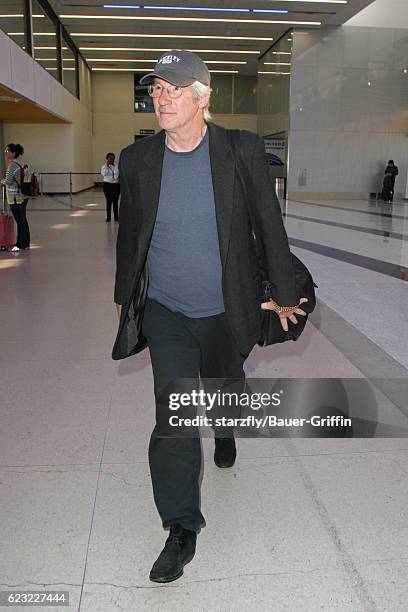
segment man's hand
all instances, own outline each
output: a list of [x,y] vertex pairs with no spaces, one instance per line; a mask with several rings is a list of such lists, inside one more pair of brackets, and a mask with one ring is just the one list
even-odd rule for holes
[[119,320],[121,316],[122,306],[121,304],[116,304],[117,314],[118,314],[118,318]]
[[288,331],[288,325],[287,318],[293,323],[297,325],[298,321],[295,315],[296,314],[303,316],[307,315],[305,311],[299,307],[303,303],[308,302],[308,299],[304,297],[300,299],[299,304],[290,310],[279,314],[278,310],[279,306],[272,298],[269,302],[265,302],[261,304],[261,308],[264,309],[274,310],[279,316],[282,327],[284,331]]

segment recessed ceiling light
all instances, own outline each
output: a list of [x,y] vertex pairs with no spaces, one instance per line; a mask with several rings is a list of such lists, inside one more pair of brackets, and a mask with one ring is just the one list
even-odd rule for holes
[[250,12],[257,13],[275,13],[286,14],[290,11],[286,10],[282,10],[268,9],[252,9],[252,11]]
[[156,6],[146,5],[142,8],[153,10],[179,10],[202,11],[227,12],[250,12],[250,9],[246,8],[230,8],[224,7],[226,8],[216,7],[198,7],[176,6]]
[[[94,72],[98,71],[109,72],[151,72],[151,67],[149,68],[92,68],[91,71]],[[237,74],[240,71],[236,70],[209,70],[210,73]]]
[[[170,50],[167,48],[145,48],[123,47],[98,47],[93,46],[89,47],[79,47],[80,50],[95,51],[123,51],[130,52],[128,51],[155,52],[165,52]],[[242,50],[235,50],[213,49],[187,49],[190,51],[197,53],[217,53],[240,54],[253,54],[260,55],[260,50],[250,50],[246,51]],[[36,47],[39,48],[46,48],[44,47]]]
[[290,11],[279,9],[271,9],[263,10],[247,8],[214,7],[200,7],[178,6],[160,6],[146,5],[142,6],[136,5],[103,5],[103,8],[124,9],[141,9],[139,8],[154,10],[173,10],[202,11],[225,12],[266,12],[278,14],[286,14]]
[[147,68],[138,68],[140,67],[134,68],[93,68],[92,66],[91,70],[92,74],[94,72],[134,72],[138,73],[139,72],[151,72],[152,68],[151,67]]
[[[0,18],[22,18],[25,16],[22,14],[0,14]],[[40,14],[33,14],[32,17],[35,18],[44,18],[44,15]]]
[[216,22],[225,23],[232,23],[237,24],[246,23],[259,25],[272,24],[300,25],[321,26],[321,21],[306,21],[284,20],[267,20],[245,19],[208,18],[186,17],[165,17],[137,16],[97,15],[63,14],[59,16],[63,19],[87,19],[130,20],[153,21],[169,21],[192,22],[208,22],[212,23]]
[[205,35],[188,35],[175,33],[169,34],[159,34],[137,33],[96,33],[92,32],[88,33],[79,33],[71,32],[71,37],[106,37],[111,38],[111,37],[134,38],[165,38],[204,39],[227,40],[240,40],[263,41],[273,41],[273,37],[262,37],[240,36],[227,36]]
[[[88,62],[98,62],[102,63],[111,62],[133,62],[137,63],[141,62],[152,63],[156,63],[157,59],[121,58],[91,58],[87,57],[86,60]],[[243,61],[229,60],[203,60],[205,64],[225,64],[242,65],[246,65],[247,62]]]
[[[38,62],[48,61],[52,61],[54,62],[58,60],[55,58],[44,58],[35,56],[34,60],[35,59]],[[63,58],[64,63],[65,62],[68,62],[75,61],[75,58]]]

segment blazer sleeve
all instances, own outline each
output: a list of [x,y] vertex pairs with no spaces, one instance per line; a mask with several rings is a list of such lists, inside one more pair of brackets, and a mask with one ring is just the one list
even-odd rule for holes
[[295,273],[292,263],[292,257],[290,251],[287,234],[283,223],[280,205],[271,180],[262,137],[257,136],[255,142],[252,158],[252,175],[255,188],[255,197],[252,202],[257,208],[257,217],[260,221],[261,236],[266,258],[266,264],[269,280],[274,284],[276,291],[274,298],[280,306],[292,306],[299,303],[299,297],[295,282]]
[[114,301],[118,304],[125,304],[128,298],[131,287],[132,275],[132,265],[136,248],[134,211],[128,177],[126,169],[128,163],[125,150],[121,152],[119,163],[119,170],[121,193],[121,197],[119,215],[119,226],[116,247],[116,271],[114,295]]

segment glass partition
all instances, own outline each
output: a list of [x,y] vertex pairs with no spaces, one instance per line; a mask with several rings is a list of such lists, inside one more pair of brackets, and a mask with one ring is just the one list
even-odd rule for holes
[[211,87],[212,91],[210,105],[210,112],[217,114],[232,114],[232,79],[230,75],[212,75],[211,77]]
[[15,42],[22,48],[26,50],[25,27],[25,22],[23,14],[24,8],[24,4],[23,0],[14,0],[11,3],[10,0],[0,0],[0,28]]
[[285,177],[287,172],[287,149],[289,122],[290,78],[292,50],[292,36],[290,32],[282,37],[258,62],[258,94],[257,98],[258,118],[258,133],[264,137],[265,146],[272,175],[276,177]]
[[77,55],[71,47],[69,42],[62,36],[62,65],[63,83],[64,87],[70,91],[74,96],[79,97],[77,71]]
[[147,91],[147,85],[140,85],[139,82],[142,77],[145,73],[140,73],[134,72],[134,112],[143,113],[153,113],[154,109],[152,100]]
[[257,76],[246,76],[242,75],[233,77],[234,92],[233,101],[233,114],[256,114],[257,112],[256,96],[257,88]]
[[46,13],[38,1],[39,0],[32,0],[33,22],[33,37],[34,45],[33,56],[36,60],[39,63],[56,78],[58,78],[57,59],[57,50],[56,33],[57,25]]

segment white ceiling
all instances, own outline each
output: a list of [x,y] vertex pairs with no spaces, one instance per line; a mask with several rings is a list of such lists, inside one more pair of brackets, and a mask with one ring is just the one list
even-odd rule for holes
[[[314,29],[322,26],[314,25],[306,26],[300,22],[316,22],[322,25],[341,25],[374,0],[333,0],[329,1],[307,0],[198,0],[169,0],[157,0],[134,10],[123,8],[103,8],[104,3],[125,5],[138,4],[137,0],[48,0],[51,5],[72,37],[91,67],[111,69],[126,68],[130,70],[150,69],[162,52],[173,48],[196,50],[204,60],[214,62],[208,66],[212,70],[235,70],[242,74],[257,74],[257,58],[282,36],[287,52],[291,47],[288,33],[291,28],[308,27]],[[224,9],[223,11],[157,10],[145,8],[152,5],[157,6],[198,7]],[[288,14],[254,13],[254,9],[288,10]],[[14,4],[11,0],[0,0],[1,9],[11,9]],[[35,38],[35,44],[50,45],[45,36]],[[251,9],[251,12],[227,12],[227,8]],[[38,60],[51,54],[45,50],[36,52]],[[260,37],[267,40],[251,40],[247,37]],[[138,59],[149,60],[151,62],[134,62]],[[115,19],[100,19],[111,15]],[[270,69],[279,71],[279,65]],[[32,2],[34,14],[36,3]],[[186,38],[190,36],[203,38]],[[278,23],[269,23],[274,20]]]
[[408,28],[408,0],[373,0],[375,1],[346,23],[347,25],[356,26],[374,27],[395,28]]

